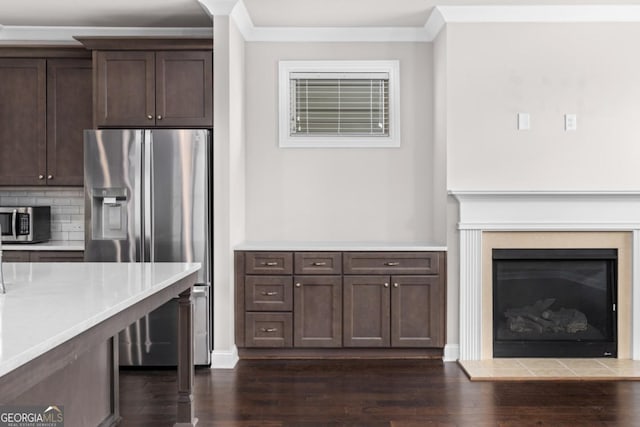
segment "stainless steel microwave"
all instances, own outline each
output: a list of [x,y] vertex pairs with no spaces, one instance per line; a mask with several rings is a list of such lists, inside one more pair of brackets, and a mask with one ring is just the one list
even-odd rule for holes
[[1,236],[2,242],[23,243],[27,243],[44,242],[49,240],[51,236],[51,210],[50,206],[35,206],[33,207],[0,207],[0,224],[2,232]]

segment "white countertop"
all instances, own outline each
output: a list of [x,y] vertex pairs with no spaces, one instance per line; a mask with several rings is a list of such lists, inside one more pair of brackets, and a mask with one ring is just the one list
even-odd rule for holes
[[0,296],[0,377],[13,370],[129,307],[200,269],[199,263],[4,263],[4,274],[7,292]]
[[439,245],[434,245],[424,242],[311,242],[289,241],[280,241],[276,242],[244,242],[235,246],[234,250],[251,251],[446,251],[448,247]]
[[84,241],[72,240],[70,241],[51,241],[40,243],[3,243],[2,246],[3,250],[12,251],[10,250],[23,251],[84,251]]

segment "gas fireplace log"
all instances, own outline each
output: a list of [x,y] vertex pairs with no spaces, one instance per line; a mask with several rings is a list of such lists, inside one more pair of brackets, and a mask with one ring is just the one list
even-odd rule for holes
[[578,310],[562,308],[556,311],[549,309],[556,300],[552,298],[542,300],[538,300],[532,305],[519,308],[511,308],[506,310],[504,314],[507,319],[507,325],[511,331],[520,333],[529,332],[536,332],[541,333],[549,331],[552,332],[564,332],[575,333],[587,330],[588,326],[586,315]]

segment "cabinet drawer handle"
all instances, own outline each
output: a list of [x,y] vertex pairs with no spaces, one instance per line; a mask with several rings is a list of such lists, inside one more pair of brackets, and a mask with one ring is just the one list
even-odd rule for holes
[[147,119],[149,120],[153,120],[153,115],[147,115]]
[[384,283],[384,287],[387,288],[389,287],[389,283]]
[[312,265],[315,266],[326,266],[327,263],[325,262],[313,262]]
[[399,286],[399,284],[398,283],[394,283],[393,286],[394,288],[398,288]]
[[278,292],[274,291],[267,291],[260,293],[264,296],[273,296],[278,295]]
[[276,262],[264,262],[263,265],[268,266],[276,266],[279,264]]
[[261,328],[261,331],[266,333],[270,333],[277,332],[277,328]]
[[385,265],[388,266],[396,266],[400,265],[400,262],[385,262]]

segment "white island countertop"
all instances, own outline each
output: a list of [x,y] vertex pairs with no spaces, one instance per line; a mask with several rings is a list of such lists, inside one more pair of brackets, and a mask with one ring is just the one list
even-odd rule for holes
[[96,325],[199,270],[201,264],[195,263],[4,263],[4,274],[7,292],[0,296],[0,377]]

